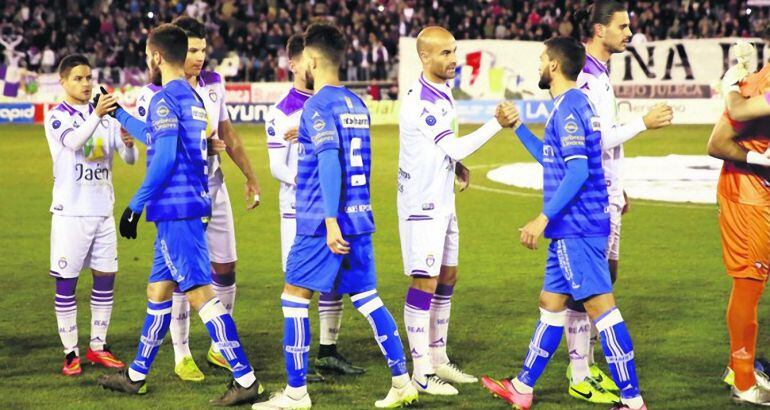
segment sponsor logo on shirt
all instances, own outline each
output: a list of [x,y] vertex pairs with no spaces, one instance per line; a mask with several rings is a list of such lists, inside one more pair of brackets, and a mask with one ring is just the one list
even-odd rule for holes
[[315,130],[320,132],[321,130],[325,128],[326,124],[325,123],[322,119],[318,118],[320,119],[315,120],[313,124],[313,127]]
[[61,125],[61,121],[57,120],[54,120],[52,124],[53,129],[58,129]]
[[273,127],[271,126],[272,127],[268,127],[267,132],[269,136],[275,136],[275,131]]
[[367,115],[363,114],[351,114],[348,113],[340,115],[340,120],[344,128],[369,129],[369,119]]
[[140,116],[145,116],[146,114],[146,109],[144,107],[140,106],[138,109],[138,112]]
[[156,114],[160,117],[165,117],[169,115],[170,111],[168,107],[164,104],[159,104],[156,108]]
[[567,135],[569,136],[562,137],[561,140],[562,147],[580,147],[585,146],[585,136]]
[[194,120],[198,120],[206,122],[208,121],[207,111],[203,108],[199,107],[192,106],[194,107],[191,107],[192,112],[192,116]]
[[425,120],[426,124],[430,126],[432,126],[436,124],[436,118],[432,115],[428,115]]
[[573,121],[569,121],[564,125],[564,129],[568,134],[573,134],[579,130],[578,125]]

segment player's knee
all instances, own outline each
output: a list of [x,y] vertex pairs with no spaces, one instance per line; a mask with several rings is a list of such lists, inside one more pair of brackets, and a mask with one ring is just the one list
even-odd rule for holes
[[104,277],[113,276],[117,274],[117,272],[105,272],[94,270],[92,268],[92,274],[93,276]]
[[171,299],[173,294],[173,290],[175,286],[175,282],[164,281],[159,282],[153,282],[148,284],[147,289],[147,296],[148,300],[156,301],[165,301]]
[[411,287],[419,290],[425,292],[434,294],[438,283],[438,278],[432,277],[412,276],[412,282]]
[[236,262],[222,263],[213,262],[211,263],[214,274],[219,275],[225,275],[232,274],[235,270]]
[[608,293],[606,294],[596,295],[583,301],[583,305],[591,320],[595,320],[607,312],[616,307],[615,299],[612,293]]
[[568,297],[567,295],[552,293],[543,291],[540,295],[539,304],[540,308],[549,311],[553,312],[557,312],[562,311],[566,309],[566,304]]
[[457,281],[458,270],[457,266],[448,266],[442,265],[441,268],[439,277],[438,282],[442,284],[447,285],[454,286]]
[[283,293],[294,296],[306,299],[312,299],[313,291],[303,288],[292,285],[288,283],[285,283]]

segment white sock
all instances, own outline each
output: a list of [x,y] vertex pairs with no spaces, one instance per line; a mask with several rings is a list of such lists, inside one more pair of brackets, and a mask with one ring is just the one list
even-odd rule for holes
[[[228,314],[232,316],[233,312],[235,298],[236,292],[236,284],[225,286],[220,285],[215,282],[212,283],[212,288],[216,297],[218,298],[224,307]],[[213,351],[219,353],[219,349],[212,340],[211,347]]]
[[113,302],[112,291],[106,292],[100,292],[92,289],[90,308],[91,312],[91,329],[90,348],[96,351],[103,350],[106,340],[107,332],[109,327],[111,315],[113,308]]
[[568,352],[571,365],[571,372],[572,384],[577,384],[583,381],[586,377],[590,377],[588,357],[590,353],[590,330],[593,326],[589,318],[587,313],[573,310],[567,308],[565,328]]
[[75,305],[74,307],[64,309],[56,308],[56,315],[59,335],[63,346],[65,355],[73,351],[79,356],[79,350],[77,346],[78,342],[77,313],[77,309]]
[[644,404],[644,402],[641,396],[639,396],[629,399],[622,398],[621,400],[623,404],[627,406],[632,409],[641,409],[641,408]]
[[595,324],[591,321],[590,342],[590,346],[588,356],[588,360],[589,366],[593,366],[595,364],[594,355],[596,345],[599,344],[599,334]]
[[242,376],[235,378],[236,382],[242,386],[242,387],[247,388],[251,386],[256,380],[256,377],[253,371]]
[[430,311],[430,329],[429,338],[430,342],[429,346],[432,365],[434,369],[444,364],[450,363],[447,354],[447,345],[448,331],[451,309],[451,295],[444,295],[434,294],[431,302]]
[[174,350],[175,363],[178,364],[186,357],[192,356],[189,346],[190,306],[185,294],[174,292],[173,294],[171,315],[170,332]]
[[332,345],[337,343],[343,314],[343,303],[341,299],[332,301],[319,299],[318,303],[319,319],[320,326],[319,339],[320,344],[325,345]]
[[522,382],[517,379],[519,378],[515,377],[511,382],[515,389],[519,392],[525,394],[532,394],[533,392],[533,387],[529,386]]
[[402,388],[403,387],[408,383],[410,382],[410,378],[408,373],[406,373],[401,375],[392,377],[392,386],[398,389]]
[[298,400],[307,395],[307,384],[299,387],[294,387],[287,385],[284,390],[284,393],[289,397],[295,400]]
[[429,352],[429,340],[430,312],[426,310],[415,309],[406,303],[404,310],[404,318],[411,355],[413,362],[413,376],[422,380],[426,374],[433,374],[435,371],[432,365]]
[[146,375],[136,371],[133,369],[129,367],[128,370],[128,376],[131,381],[136,382],[141,381],[146,379]]

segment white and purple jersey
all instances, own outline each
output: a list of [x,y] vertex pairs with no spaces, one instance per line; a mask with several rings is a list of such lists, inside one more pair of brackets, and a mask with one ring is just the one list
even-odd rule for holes
[[[224,80],[218,73],[204,70],[199,75],[195,90],[204,103],[208,118],[207,134],[212,138],[219,139],[217,133],[220,122],[229,120],[229,116],[226,105],[225,98],[225,87]],[[138,118],[145,122],[148,108],[152,97],[163,87],[152,84],[149,84],[143,87],[137,100],[137,110]],[[208,156],[208,165],[209,185],[213,182],[221,183],[222,177],[219,155]]]
[[271,173],[280,183],[279,205],[282,218],[296,218],[296,181],[298,161],[298,143],[285,141],[284,137],[290,129],[299,127],[301,117],[305,103],[312,95],[291,87],[275,105],[271,106],[265,119],[266,123],[267,144]]
[[626,203],[623,194],[621,163],[624,157],[623,143],[646,129],[643,119],[640,117],[626,124],[620,125],[618,121],[618,108],[613,86],[610,84],[608,66],[589,54],[586,54],[586,62],[582,71],[578,76],[577,85],[588,97],[594,107],[601,122],[602,142],[602,160],[610,202],[621,207]]

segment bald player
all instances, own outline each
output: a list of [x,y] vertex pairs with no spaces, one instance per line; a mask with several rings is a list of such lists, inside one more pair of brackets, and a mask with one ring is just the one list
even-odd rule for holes
[[456,395],[459,391],[449,383],[475,383],[477,378],[464,372],[448,358],[446,350],[452,293],[457,279],[458,268],[459,232],[455,208],[454,182],[456,177],[461,185],[461,190],[468,186],[470,173],[460,162],[480,148],[503,128],[513,125],[518,119],[518,113],[513,103],[505,102],[498,105],[496,115],[471,134],[459,139],[456,109],[448,81],[454,78],[457,64],[455,38],[444,28],[434,26],[423,29],[417,39],[417,49],[423,68],[419,78],[403,97],[400,114],[400,141],[398,187],[399,230],[405,274],[411,277],[411,284],[406,295],[404,318],[414,367],[412,381],[418,392],[437,395]]

